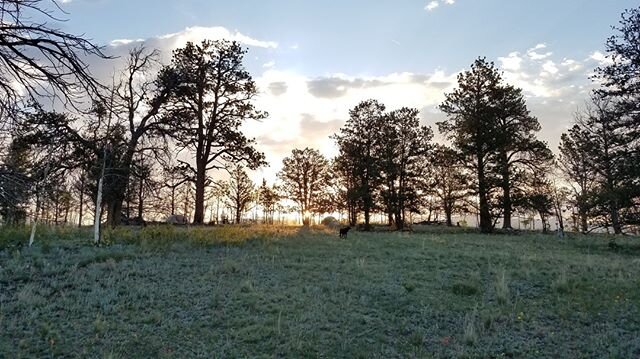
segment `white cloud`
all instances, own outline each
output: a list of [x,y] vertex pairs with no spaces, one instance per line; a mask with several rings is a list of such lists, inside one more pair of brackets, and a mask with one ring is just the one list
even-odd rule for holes
[[504,72],[504,79],[509,83],[522,89],[527,99],[527,104],[533,115],[537,116],[542,126],[540,138],[549,142],[552,151],[556,149],[561,134],[569,127],[573,120],[573,115],[578,107],[589,96],[589,92],[596,86],[590,79],[594,67],[598,65],[600,57],[596,55],[581,61],[568,58],[562,58],[556,59],[546,44],[539,44],[526,51],[526,56],[519,56],[517,52],[512,52],[507,56],[499,59],[498,63]]
[[236,41],[246,46],[256,48],[272,50],[278,47],[278,43],[274,41],[263,40],[254,38],[238,31],[232,31],[222,27],[187,27],[182,31],[158,36],[146,39],[116,39],[111,41],[105,52],[115,58],[110,60],[103,60],[92,58],[87,61],[91,62],[91,71],[97,78],[101,79],[106,83],[110,83],[114,70],[120,69],[127,58],[127,54],[132,47],[141,45],[148,49],[155,49],[159,51],[160,55],[160,62],[166,64],[169,62],[173,50],[177,48],[182,47],[189,41],[198,43],[204,40],[217,40],[224,39]]
[[534,47],[527,50],[527,54],[531,59],[536,60],[543,60],[553,55],[553,53],[551,52],[546,52],[542,53],[538,50],[543,50],[547,48],[547,45],[543,43],[540,44],[539,44]]
[[594,60],[595,61],[600,65],[608,65],[613,64],[613,60],[610,57],[603,53],[599,51],[594,51],[589,57],[590,60]]
[[455,0],[435,0],[431,1],[423,8],[428,11],[432,11],[439,7],[441,4],[446,5],[453,5],[455,2]]
[[184,30],[180,32],[163,35],[158,37],[158,39],[165,40],[169,40],[173,41],[173,46],[178,47],[182,47],[189,41],[195,42],[205,39],[216,40],[221,39],[234,40],[249,46],[268,48],[277,48],[279,43],[272,41],[266,41],[258,40],[243,34],[237,31],[233,32],[223,27],[199,27],[188,27]]
[[581,63],[575,60],[571,59],[564,59],[561,65],[567,68],[571,72],[580,70],[581,69],[584,67]]
[[109,45],[115,47],[127,45],[135,43],[143,42],[146,40],[142,39],[138,39],[134,40],[130,39],[115,39],[110,42]]
[[519,52],[512,52],[506,57],[497,57],[501,67],[506,70],[512,71],[516,71],[520,70],[523,59]]
[[543,71],[551,75],[554,75],[558,73],[559,71],[558,67],[557,67],[553,61],[549,60],[548,60],[542,65]]
[[267,62],[262,65],[263,68],[271,68],[275,66],[276,64],[276,62],[272,60]]
[[439,2],[437,1],[431,1],[426,5],[424,9],[428,11],[431,11],[439,7]]
[[266,41],[253,38],[237,31],[231,31],[223,27],[188,27],[182,31],[163,35],[147,39],[120,39],[112,40],[109,45],[112,47],[109,50],[112,55],[119,55],[126,54],[130,47],[141,44],[150,49],[158,49],[164,57],[171,55],[171,50],[185,46],[187,42],[193,42],[197,43],[204,40],[219,40],[224,39],[238,42],[247,46],[254,47],[272,49],[278,47],[278,43],[274,41]]

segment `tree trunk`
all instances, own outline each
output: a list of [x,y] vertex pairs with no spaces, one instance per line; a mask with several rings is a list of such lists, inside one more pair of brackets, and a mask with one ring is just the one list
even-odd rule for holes
[[512,218],[512,206],[510,194],[510,184],[503,185],[503,224],[502,229],[512,229],[511,216]]
[[107,204],[107,224],[113,228],[121,224],[123,203],[126,197],[126,193],[130,178],[130,170],[132,165],[134,153],[137,146],[137,141],[129,143],[127,152],[125,154],[120,164],[122,172],[114,176],[114,182],[112,190],[114,194],[112,199]]
[[144,199],[143,196],[143,183],[144,183],[142,178],[140,178],[140,182],[138,192],[138,219],[141,220],[143,219]]
[[171,210],[171,214],[172,216],[175,215],[176,203],[176,187],[172,187],[171,190],[171,204],[170,202]]
[[405,220],[406,222],[405,213],[405,191],[404,178],[400,175],[398,190],[395,197],[396,197],[396,230],[403,230],[405,226]]
[[510,193],[511,187],[510,178],[510,174],[507,156],[506,152],[500,154],[502,165],[502,179],[503,201],[503,229],[512,229],[511,217],[512,215],[512,203]]
[[581,232],[585,234],[588,232],[588,221],[587,214],[583,212],[585,211],[580,211],[579,215],[581,228]]
[[301,213],[302,222],[304,227],[309,227],[310,225],[310,217],[306,216],[305,214],[306,210],[301,210],[300,215]]
[[[542,212],[539,213],[541,220],[542,224],[542,228],[543,234],[547,234],[546,215]],[[533,222],[535,226],[535,218]],[[534,228],[535,230],[535,227]]]
[[100,223],[101,219],[102,201],[103,184],[104,172],[104,163],[103,166],[102,173],[99,181],[97,190],[96,203],[94,219],[94,243],[99,243],[100,237]]
[[364,209],[364,221],[365,221],[364,225],[364,229],[365,231],[369,231],[370,229],[370,209],[367,205]]
[[220,200],[221,199],[217,198],[216,206],[215,217],[215,222],[214,222],[217,226],[219,223],[219,214],[220,204]]
[[111,200],[107,205],[107,222],[106,220],[107,225],[113,228],[121,224],[123,204],[124,200],[125,199],[118,196],[118,198]]
[[402,213],[402,211],[398,210],[395,215],[395,222],[396,230],[402,230],[404,227],[404,219]]
[[349,221],[350,226],[354,227],[357,223],[357,215],[356,204],[354,203],[352,203],[349,207],[348,211]]
[[446,224],[448,227],[452,227],[453,226],[452,221],[452,206],[446,204],[443,206],[444,208],[446,220]]
[[83,177],[81,181],[80,191],[79,208],[79,214],[78,225],[79,229],[82,226],[83,220],[84,197],[85,185],[85,178]]
[[488,202],[487,197],[487,191],[484,174],[484,163],[480,157],[478,160],[478,192],[479,196],[480,218],[480,228],[482,233],[491,233],[493,228],[491,221],[491,216]]
[[206,163],[203,163],[203,161],[198,161],[197,166],[196,172],[195,193],[195,209],[193,223],[196,224],[204,224],[204,207],[205,195],[206,175],[205,171]]
[[619,216],[619,211],[617,205],[614,200],[613,202],[612,200],[610,215],[611,215],[612,226],[614,230],[614,234],[622,234],[622,227],[620,223]]

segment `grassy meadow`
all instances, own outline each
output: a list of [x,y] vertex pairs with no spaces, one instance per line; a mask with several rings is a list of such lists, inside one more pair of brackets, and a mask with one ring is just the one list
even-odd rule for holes
[[421,227],[412,233],[384,232],[350,232],[347,239],[339,239],[336,232],[323,228],[257,227],[175,228],[169,226],[114,230],[105,234],[104,245],[97,247],[89,243],[90,232],[67,229],[41,229],[33,247],[26,247],[27,230],[0,229],[0,358],[61,357],[133,358],[140,357],[178,358],[191,357],[353,357],[357,358],[430,357],[496,357],[623,358],[640,357],[640,239],[631,237],[620,238],[618,250],[609,250],[607,237],[570,235],[565,239],[535,233],[488,236],[461,231]]

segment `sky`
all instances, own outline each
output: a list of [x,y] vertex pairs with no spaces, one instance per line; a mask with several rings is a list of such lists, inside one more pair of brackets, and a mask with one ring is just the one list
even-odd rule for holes
[[[244,130],[257,140],[259,149],[265,153],[271,166],[254,175],[273,181],[284,157],[294,148],[314,147],[330,157],[337,153],[330,135],[337,131],[348,118],[348,110],[361,101],[372,98],[382,101],[390,109],[408,106],[420,109],[422,122],[432,127],[438,139],[436,122],[445,118],[436,108],[456,85],[456,76],[481,55],[494,62],[503,70],[506,81],[523,89],[530,109],[543,126],[540,135],[555,150],[562,132],[571,125],[573,114],[588,97],[593,84],[590,78],[594,68],[605,63],[604,44],[624,9],[637,6],[637,2],[628,0],[384,0],[302,1],[254,0],[216,1],[194,0],[61,0],[67,20],[60,26],[68,32],[84,34],[114,55],[125,55],[130,47],[140,44],[161,50],[163,61],[169,62],[171,51],[189,41],[225,38],[239,41],[247,47],[246,66],[259,85],[260,95],[256,101],[258,108],[271,114],[266,120],[244,124]],[[97,76],[106,78],[122,64],[120,59],[92,64]]]

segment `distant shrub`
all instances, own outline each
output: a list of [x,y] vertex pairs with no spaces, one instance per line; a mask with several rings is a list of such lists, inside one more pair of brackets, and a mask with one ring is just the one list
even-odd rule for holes
[[321,222],[321,224],[327,227],[334,228],[336,228],[340,226],[340,223],[335,217],[331,216],[327,216],[329,217],[325,217]]

